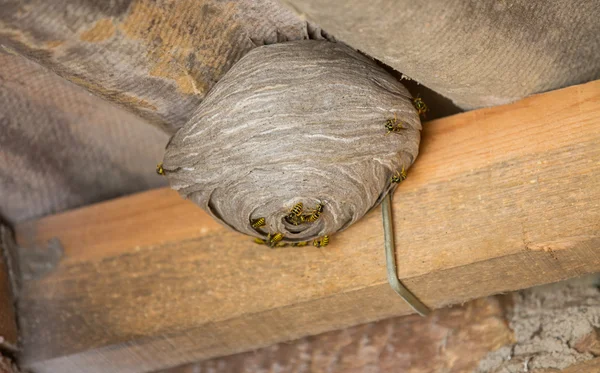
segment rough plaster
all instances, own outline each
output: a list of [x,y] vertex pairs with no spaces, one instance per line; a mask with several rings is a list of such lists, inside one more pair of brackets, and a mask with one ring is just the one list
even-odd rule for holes
[[512,346],[501,348],[491,353],[480,362],[477,373],[501,373],[534,372],[538,369],[562,369],[593,358],[595,353],[575,348],[578,343],[600,326],[600,295],[598,285],[600,276],[593,275],[555,284],[538,287],[515,293],[511,297],[515,305],[509,315],[509,324],[514,333],[516,343]]

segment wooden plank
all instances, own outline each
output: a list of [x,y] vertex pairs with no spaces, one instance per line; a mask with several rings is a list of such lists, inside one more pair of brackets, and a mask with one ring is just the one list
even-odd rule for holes
[[11,358],[4,356],[0,354],[0,373],[19,373],[21,372],[17,366]]
[[163,132],[131,114],[120,109],[59,77],[54,73],[23,57],[2,53],[0,48],[0,133],[0,215],[10,224],[32,219],[151,188],[167,186],[167,181],[154,172],[156,164],[162,159],[169,136]]
[[2,0],[0,8],[0,44],[42,64],[68,80],[87,89],[97,95],[124,107],[169,132],[173,132],[184,124],[212,86],[233,64],[249,51],[257,46],[287,40],[322,39],[321,30],[309,25],[274,0],[244,0],[223,2],[218,0],[122,0],[106,1],[98,0],[58,1],[35,0],[24,2],[17,0]]
[[8,251],[15,245],[12,231],[0,221],[0,349],[12,352],[16,351],[18,343],[18,332],[14,304],[14,292],[16,287],[11,281],[11,266],[9,266],[10,254]]
[[[595,1],[581,0],[548,3],[542,7],[532,6],[529,0],[513,0],[509,2],[458,0],[430,0],[425,2],[408,0],[279,0],[305,19],[315,22],[346,43],[450,99],[462,109],[489,107],[508,103],[535,93],[559,88],[598,78],[600,47],[597,36],[600,32],[600,9]],[[552,37],[545,37],[548,20],[552,20]]]
[[[375,372],[384,373],[395,373],[400,371],[406,373],[417,372],[421,373],[454,372],[472,372],[471,366],[465,367],[460,365],[462,359],[468,359],[468,354],[465,354],[465,345],[458,351],[459,355],[451,355],[454,351],[446,351],[443,344],[438,354],[448,356],[448,364],[441,367],[447,370],[436,370],[440,366],[432,366],[438,361],[432,363],[422,360],[416,360],[417,367],[412,366],[406,370],[399,370],[398,366],[405,365],[405,361],[413,362],[413,358],[405,359],[405,355],[391,356],[383,351],[383,359],[389,360],[385,366],[377,360],[370,365],[353,365],[354,359],[360,359],[360,357],[347,357],[347,349],[343,351],[342,358],[334,357],[330,360],[317,361],[310,366],[313,372],[360,372],[375,365],[379,369]],[[274,352],[267,358],[259,361],[260,355],[255,357],[250,353],[243,354],[197,364],[177,368],[159,373],[190,373],[203,372],[202,367],[208,367],[210,372],[235,372],[242,373],[257,371],[252,369],[257,366],[264,367],[272,367],[281,373],[296,372],[303,367],[301,362],[296,362],[289,367],[281,367],[278,360],[267,360],[276,356],[282,355],[290,350],[288,346],[281,346],[280,351]],[[562,370],[554,369],[545,369],[525,370],[525,362],[523,362],[523,372],[534,373],[600,373],[600,357],[571,366]],[[329,351],[319,349],[327,346],[318,346],[319,350],[310,352],[314,354],[322,353],[326,355]],[[303,350],[297,354],[305,359],[307,355]],[[362,359],[375,360],[368,353]],[[339,365],[339,369],[331,369],[330,364]],[[342,346],[332,346],[339,350]],[[350,336],[344,339],[348,343]],[[500,371],[486,373],[502,373]],[[420,355],[422,349],[416,353]],[[356,348],[353,342],[351,347]],[[255,364],[249,366],[244,364]],[[373,340],[374,344],[378,342]]]
[[[34,372],[105,372],[144,372],[270,345],[274,343],[407,313],[409,309],[386,283],[380,210],[375,210],[345,232],[334,236],[328,248],[309,247],[274,250],[253,244],[249,238],[227,231],[190,203],[168,190],[156,190],[17,225],[16,230],[23,264],[50,241],[61,246],[64,254],[50,273],[24,281],[19,307],[25,352],[21,360]],[[393,199],[400,277],[426,304],[436,307],[600,271],[600,81],[526,98],[514,104],[470,112],[427,123],[424,127],[421,155]]]
[[565,369],[560,373],[600,373],[600,358],[596,358],[580,364],[578,364]]
[[200,372],[223,373],[233,372],[240,373],[267,372],[292,373],[304,371],[307,366],[310,372],[344,373],[349,372],[407,373],[474,372],[482,358],[489,352],[514,342],[512,333],[504,317],[505,309],[496,297],[487,297],[470,302],[462,306],[436,310],[425,319],[416,315],[388,319],[309,337],[235,355],[222,357],[166,370],[159,373],[189,373]]
[[[597,283],[598,275],[594,274],[574,279],[499,296],[481,298],[462,305],[435,310],[424,319],[415,315],[392,318],[329,332],[238,354],[211,359],[161,371],[161,373],[230,372],[243,373],[264,372],[295,373],[304,371],[333,373],[360,372],[395,373],[484,373],[537,372],[542,373],[591,372],[592,365],[573,365],[599,355],[600,331],[595,328],[600,311]],[[569,364],[573,367],[563,371]]]
[[530,373],[600,373],[600,358],[596,358],[584,362],[576,364],[562,370],[552,369],[541,369],[543,370],[538,369],[530,371]]

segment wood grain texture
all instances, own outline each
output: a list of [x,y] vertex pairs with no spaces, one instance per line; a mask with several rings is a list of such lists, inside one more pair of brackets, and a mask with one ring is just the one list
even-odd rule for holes
[[[22,362],[35,372],[104,372],[143,372],[242,351],[375,320],[409,313],[409,309],[386,283],[380,210],[376,209],[346,231],[333,237],[327,249],[311,247],[275,250],[253,244],[247,237],[227,231],[188,201],[181,200],[172,190],[155,190],[19,225],[15,228],[25,263],[30,249],[44,247],[51,238],[59,239],[65,254],[50,274],[24,282],[19,307],[25,351]],[[395,227],[400,279],[428,305],[435,308],[488,295],[548,283],[600,270],[600,81],[526,98],[511,105],[473,111],[425,124],[420,156],[394,197]]]
[[462,306],[438,309],[425,318],[410,316],[397,317],[326,333],[247,352],[208,360],[166,370],[160,373],[265,373],[269,372],[288,373],[398,373],[516,373],[531,372],[558,373],[574,372],[589,373],[597,352],[598,333],[594,326],[600,324],[600,308],[598,283],[599,273],[553,284],[536,287],[500,296],[482,298]]
[[324,37],[320,29],[309,25],[273,0],[252,0],[230,1],[208,0],[117,0],[108,2],[103,0],[52,1],[38,0],[24,2],[17,0],[0,0],[0,44],[9,47],[51,69],[63,77],[110,101],[117,103],[169,132],[173,132],[184,124],[212,85],[241,57],[255,46],[289,40],[320,39]]
[[155,174],[155,167],[164,153],[164,147],[170,137],[162,131],[152,127],[139,118],[97,97],[22,56],[11,55],[0,52],[0,216],[10,224],[40,217],[136,192],[169,185],[165,179]]
[[[467,109],[505,104],[529,95],[582,83],[600,78],[600,40],[597,36],[600,32],[600,9],[595,2],[584,0],[562,0],[544,4],[534,3],[528,0],[490,1],[482,2],[467,0],[435,0],[424,2],[405,0],[282,0],[303,17],[318,23],[341,40],[375,58],[450,99],[460,107]],[[553,29],[550,35],[547,30],[550,23]]]
[[425,319],[416,315],[386,319],[376,322],[321,334],[244,353],[209,360],[166,370],[160,373],[265,373],[269,372],[288,373],[365,373],[473,373],[480,359],[488,352],[512,343],[512,334],[504,317],[505,309],[495,296],[474,301],[462,306],[436,310]]
[[595,358],[595,359],[579,364],[577,364],[562,370],[554,369],[540,369],[530,370],[529,373],[600,373],[600,358]]
[[18,344],[18,333],[15,310],[14,290],[14,286],[11,282],[11,269],[7,261],[10,260],[10,255],[8,252],[10,245],[14,245],[14,238],[9,228],[0,222],[0,348],[14,352]]
[[0,373],[22,373],[12,359],[9,358],[4,356],[0,356]]
[[[600,373],[600,358],[596,358],[587,362],[574,366],[564,369],[561,373]],[[531,373],[536,373],[535,371]]]

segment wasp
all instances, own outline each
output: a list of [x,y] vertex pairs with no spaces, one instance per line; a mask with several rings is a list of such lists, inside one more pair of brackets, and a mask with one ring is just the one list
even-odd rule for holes
[[300,202],[295,205],[292,208],[289,213],[288,218],[293,219],[294,219],[298,218],[301,214],[303,210],[303,204],[304,203]]
[[394,183],[399,183],[403,181],[407,178],[407,173],[404,167],[405,166],[403,166],[401,171],[396,171],[396,172],[391,178],[391,182]]
[[304,203],[300,202],[295,205],[292,208],[286,218],[286,219],[289,223],[294,225],[298,225],[304,222],[302,214],[303,210],[303,204]]
[[320,204],[318,204],[314,210],[311,210],[311,215],[303,216],[303,220],[307,222],[312,223],[316,221],[320,216],[323,211],[324,206],[321,202]]
[[307,246],[308,244],[308,242],[306,241],[300,241],[302,242],[292,243],[291,242],[291,246],[300,247]]
[[329,244],[329,239],[328,235],[324,235],[321,239],[315,240],[313,241],[313,245],[318,248],[326,246]]
[[261,218],[255,219],[251,221],[251,227],[255,229],[259,228],[266,225],[264,216],[263,218],[262,216]]
[[281,242],[266,241],[262,239],[258,238],[254,238],[253,242],[257,244],[264,245],[268,245],[271,247],[284,247],[288,245],[287,243]]
[[300,215],[292,219],[290,219],[290,216],[286,217],[286,220],[287,222],[296,226],[302,224],[306,222],[307,215]]
[[163,167],[163,163],[162,162],[158,164],[157,163],[156,169],[156,173],[162,176],[166,175]]
[[285,236],[281,233],[277,233],[272,236],[271,236],[270,232],[267,238],[269,246],[273,247],[277,246],[284,237]]
[[405,128],[402,122],[397,119],[397,113],[394,113],[394,117],[393,119],[389,119],[386,121],[385,128],[389,131],[385,134],[387,135],[392,132],[399,132],[403,129]]
[[427,106],[423,100],[418,96],[417,97],[413,99],[413,104],[419,115],[423,115],[425,118],[425,113],[429,110]]

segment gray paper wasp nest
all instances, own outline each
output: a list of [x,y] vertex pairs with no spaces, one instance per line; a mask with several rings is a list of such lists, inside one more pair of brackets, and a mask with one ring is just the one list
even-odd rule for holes
[[[264,239],[270,234],[283,233],[285,242],[304,241],[335,233],[350,226],[377,204],[396,185],[391,179],[412,164],[417,155],[421,129],[420,120],[407,90],[393,77],[371,60],[342,44],[316,41],[297,41],[258,47],[247,54],[213,87],[187,124],[176,133],[167,146],[163,167],[172,187],[185,197],[193,201],[222,223],[239,232]],[[302,203],[305,218],[289,219],[290,211],[297,203]],[[307,219],[320,205],[323,209],[318,218],[311,222]],[[263,216],[266,223],[257,229],[251,225]]]

